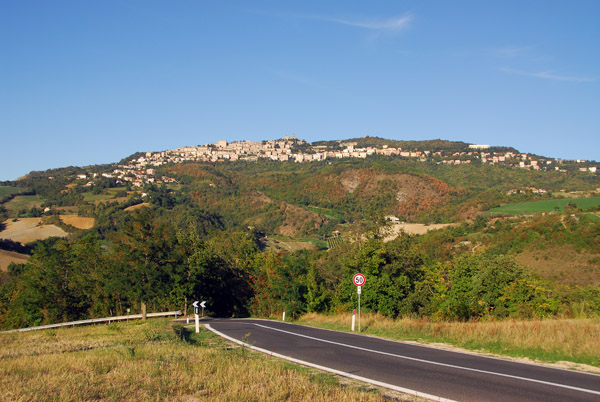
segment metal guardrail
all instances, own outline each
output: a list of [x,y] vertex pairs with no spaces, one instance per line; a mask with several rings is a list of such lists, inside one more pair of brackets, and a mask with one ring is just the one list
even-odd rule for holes
[[[0,333],[6,333],[23,332],[56,328],[63,327],[70,327],[80,325],[85,325],[101,323],[110,323],[114,321],[122,321],[132,319],[139,319],[143,318],[143,314],[135,314],[131,315],[111,317],[93,319],[83,320],[54,324],[32,327],[4,331],[0,331]],[[182,315],[182,311],[172,311],[174,312],[149,313],[145,316],[148,318],[176,316]]]

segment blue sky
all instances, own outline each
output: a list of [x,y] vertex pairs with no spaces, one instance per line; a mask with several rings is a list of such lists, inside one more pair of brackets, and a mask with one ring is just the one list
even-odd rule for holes
[[358,137],[366,135],[405,140],[443,139],[482,144],[513,146],[521,151],[562,158],[600,160],[600,1],[337,1],[109,1],[23,1],[0,1],[0,180],[14,179],[32,170],[115,162],[137,151],[156,151],[223,140],[273,139],[292,134],[309,141]]

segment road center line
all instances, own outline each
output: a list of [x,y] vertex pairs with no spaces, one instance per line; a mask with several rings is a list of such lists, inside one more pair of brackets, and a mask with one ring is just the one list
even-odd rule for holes
[[395,354],[361,347],[309,336],[267,326],[261,324],[253,323],[253,325],[267,329],[284,333],[317,341],[336,345],[353,349],[399,358],[429,364],[469,371],[499,376],[526,381],[574,390],[593,394],[600,395],[600,391],[596,391],[567,385],[554,383],[535,379],[511,375],[472,368],[421,359]]

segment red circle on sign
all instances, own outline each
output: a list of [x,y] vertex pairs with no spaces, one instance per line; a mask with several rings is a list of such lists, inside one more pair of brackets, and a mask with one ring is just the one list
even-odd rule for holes
[[361,286],[366,282],[365,276],[364,275],[359,273],[360,274],[355,274],[353,278],[353,282],[355,285],[360,287]]

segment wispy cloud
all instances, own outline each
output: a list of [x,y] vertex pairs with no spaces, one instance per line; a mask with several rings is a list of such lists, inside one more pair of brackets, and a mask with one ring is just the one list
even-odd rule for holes
[[504,67],[499,69],[507,73],[514,74],[548,80],[570,82],[580,83],[591,82],[596,82],[597,78],[592,77],[588,77],[565,75],[557,74],[549,71],[533,72],[518,70]]
[[320,17],[306,17],[340,24],[372,30],[381,31],[397,31],[405,29],[410,25],[414,18],[412,14],[407,14],[407,15],[384,20],[357,20],[336,18]]
[[278,13],[245,10],[246,12],[274,17],[282,17],[302,19],[327,22],[361,28],[373,31],[386,32],[397,32],[405,29],[409,27],[414,18],[413,13],[407,13],[402,16],[384,19],[349,18],[332,17],[315,15]]

